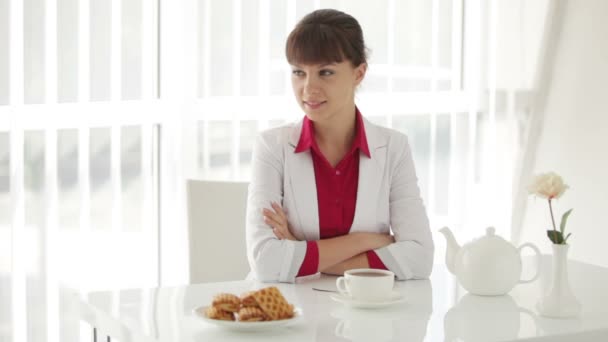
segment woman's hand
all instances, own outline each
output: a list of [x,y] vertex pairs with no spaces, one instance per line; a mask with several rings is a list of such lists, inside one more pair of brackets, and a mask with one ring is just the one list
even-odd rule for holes
[[394,236],[389,234],[383,233],[362,232],[358,233],[364,236],[363,240],[366,246],[366,250],[372,250],[384,247],[391,244],[395,242]]
[[280,205],[272,201],[271,205],[273,210],[265,208],[263,210],[264,222],[273,228],[273,232],[277,238],[281,240],[285,239],[289,240],[298,241],[292,234],[289,228],[289,222],[287,216]]
[[[394,236],[386,233],[362,232],[353,232],[348,234],[332,238],[319,240],[316,242],[319,250],[319,262],[318,269],[322,272],[337,272],[341,269],[360,268],[368,267],[367,260],[365,253],[370,250],[378,249],[389,245],[395,242]],[[361,254],[358,258],[353,258]]]
[[392,244],[396,242],[394,235],[388,234],[379,233],[384,241],[384,246]]

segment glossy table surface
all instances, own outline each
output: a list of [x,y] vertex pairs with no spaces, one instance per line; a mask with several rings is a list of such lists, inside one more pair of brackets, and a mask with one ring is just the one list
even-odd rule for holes
[[[312,341],[505,341],[517,340],[550,341],[608,341],[608,269],[573,261],[569,262],[570,282],[577,297],[583,305],[582,315],[574,319],[552,319],[539,316],[536,305],[550,278],[550,258],[544,255],[541,277],[535,282],[516,286],[507,296],[484,297],[467,294],[443,265],[436,265],[429,280],[396,282],[395,289],[405,296],[405,301],[388,307],[373,310],[349,308],[331,299],[332,293],[313,290],[313,288],[335,290],[335,276],[325,276],[296,284],[276,284],[288,300],[303,311],[301,316],[294,324],[255,332],[233,331],[207,323],[192,313],[194,308],[209,305],[214,294],[221,292],[241,293],[270,285],[252,281],[243,281],[201,284],[178,287],[128,290],[92,293],[82,298],[82,319],[97,328],[99,335],[108,335],[123,342],[130,341]],[[525,266],[533,261],[524,259],[524,273],[533,272]]]

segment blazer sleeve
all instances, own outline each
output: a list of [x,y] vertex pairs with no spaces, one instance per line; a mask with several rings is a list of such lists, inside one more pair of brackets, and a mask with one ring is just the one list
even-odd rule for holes
[[391,168],[389,177],[390,185],[389,207],[390,213],[390,223],[396,242],[385,247],[375,250],[382,261],[390,270],[394,272],[399,280],[416,279],[424,279],[429,277],[432,270],[434,254],[434,245],[430,230],[428,217],[421,197],[411,151],[406,135],[400,134],[392,137],[396,146],[392,146],[390,155],[393,160],[387,161]]
[[248,193],[247,208],[246,237],[248,261],[257,280],[264,282],[288,282],[293,283],[306,254],[306,241],[279,240],[274,234],[271,228],[263,221],[262,208],[271,208],[271,202],[276,202],[282,205],[285,163],[284,153],[290,153],[286,149],[286,139],[281,138],[286,135],[286,127],[266,131],[259,135],[254,146],[252,158],[252,175]]

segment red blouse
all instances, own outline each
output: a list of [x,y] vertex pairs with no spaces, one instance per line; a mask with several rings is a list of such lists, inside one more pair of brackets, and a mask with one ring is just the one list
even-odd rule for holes
[[[312,156],[315,175],[317,193],[320,233],[320,238],[325,239],[348,234],[353,221],[356,207],[360,156],[371,158],[368,146],[362,116],[357,108],[356,117],[356,134],[351,149],[334,168],[322,154],[314,138],[314,123],[306,117],[303,122],[301,136],[294,152],[299,153],[310,150]],[[307,241],[307,247],[305,257],[297,276],[305,276],[318,272],[319,254],[317,241]],[[371,268],[388,269],[373,250],[368,250],[367,255],[368,262]]]

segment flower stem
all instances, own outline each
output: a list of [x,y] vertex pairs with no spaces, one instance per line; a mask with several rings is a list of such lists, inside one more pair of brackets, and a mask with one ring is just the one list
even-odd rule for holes
[[557,243],[557,233],[556,228],[553,211],[552,208],[552,204],[551,199],[548,199],[549,208],[552,222],[554,235],[554,239]]

